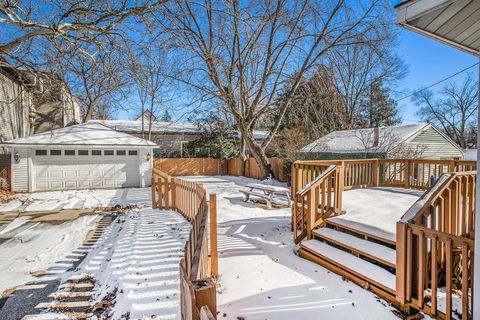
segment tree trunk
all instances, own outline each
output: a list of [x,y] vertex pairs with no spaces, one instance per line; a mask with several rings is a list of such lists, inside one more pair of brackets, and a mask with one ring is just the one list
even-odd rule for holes
[[246,175],[246,166],[247,160],[246,149],[246,145],[244,136],[241,132],[240,135],[240,147],[239,154],[241,162],[241,175],[244,176]]
[[256,142],[251,134],[246,134],[244,140],[260,168],[261,174],[261,179],[271,178],[274,179],[276,178],[272,167],[267,157],[265,152],[265,148],[263,148]]

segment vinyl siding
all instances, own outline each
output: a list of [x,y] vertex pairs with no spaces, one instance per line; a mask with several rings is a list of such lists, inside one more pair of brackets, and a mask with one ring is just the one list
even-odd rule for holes
[[441,159],[450,160],[457,157],[463,160],[463,152],[457,148],[448,140],[442,135],[433,128],[429,127],[421,132],[411,140],[403,143],[398,149],[404,151],[408,149],[417,149],[422,150],[420,158],[429,159]]
[[12,152],[13,156],[17,151],[21,159],[17,164],[12,158],[12,190],[16,192],[27,192],[29,188],[29,162],[30,160],[27,148],[15,148]]

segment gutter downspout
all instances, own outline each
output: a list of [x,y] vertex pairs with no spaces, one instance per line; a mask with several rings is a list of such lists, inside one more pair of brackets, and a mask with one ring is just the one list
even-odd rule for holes
[[478,83],[478,89],[477,96],[478,94],[477,124],[477,163],[476,194],[475,225],[475,230],[474,257],[474,272],[473,295],[474,299],[473,304],[473,319],[480,319],[480,299],[479,301],[480,293],[480,192],[479,188],[480,184],[480,175],[477,173],[480,168],[480,132],[479,128],[480,122],[480,57],[479,55],[478,76],[479,76]]

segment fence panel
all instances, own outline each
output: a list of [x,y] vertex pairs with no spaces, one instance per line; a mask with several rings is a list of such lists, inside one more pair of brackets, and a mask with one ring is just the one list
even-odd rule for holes
[[216,226],[216,195],[210,194],[210,203],[207,198],[207,194],[202,185],[186,180],[172,177],[154,167],[152,177],[152,208],[175,210],[183,215],[191,224],[191,229],[188,239],[185,244],[184,255],[180,263],[181,314],[183,320],[196,320],[200,318],[200,309],[205,306],[216,315],[216,287],[210,277],[218,275],[217,228],[210,228],[210,236],[207,228],[209,216],[211,226]]

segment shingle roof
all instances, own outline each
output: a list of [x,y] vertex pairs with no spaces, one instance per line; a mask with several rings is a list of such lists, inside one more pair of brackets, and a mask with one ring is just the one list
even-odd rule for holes
[[366,149],[379,153],[384,152],[381,147],[383,141],[387,140],[392,143],[399,144],[424,128],[429,125],[421,122],[420,124],[404,125],[384,127],[379,127],[379,134],[380,148],[375,149],[373,145],[374,128],[359,129],[353,130],[334,131],[302,148],[299,152],[307,153],[312,152],[335,153],[350,153],[365,152]]
[[136,146],[153,147],[157,144],[147,140],[121,132],[116,131],[98,123],[88,123],[84,124],[80,124],[45,132],[27,137],[14,139],[3,143],[4,146],[13,145],[85,145],[99,145],[122,146]]
[[[195,125],[191,123],[174,122],[160,121],[153,121],[152,124],[152,133],[197,133],[201,132],[201,129]],[[114,130],[124,132],[137,133],[142,132],[142,124],[141,120],[91,120],[87,123],[98,123],[108,127]],[[144,130],[148,132],[148,121],[144,125]]]

